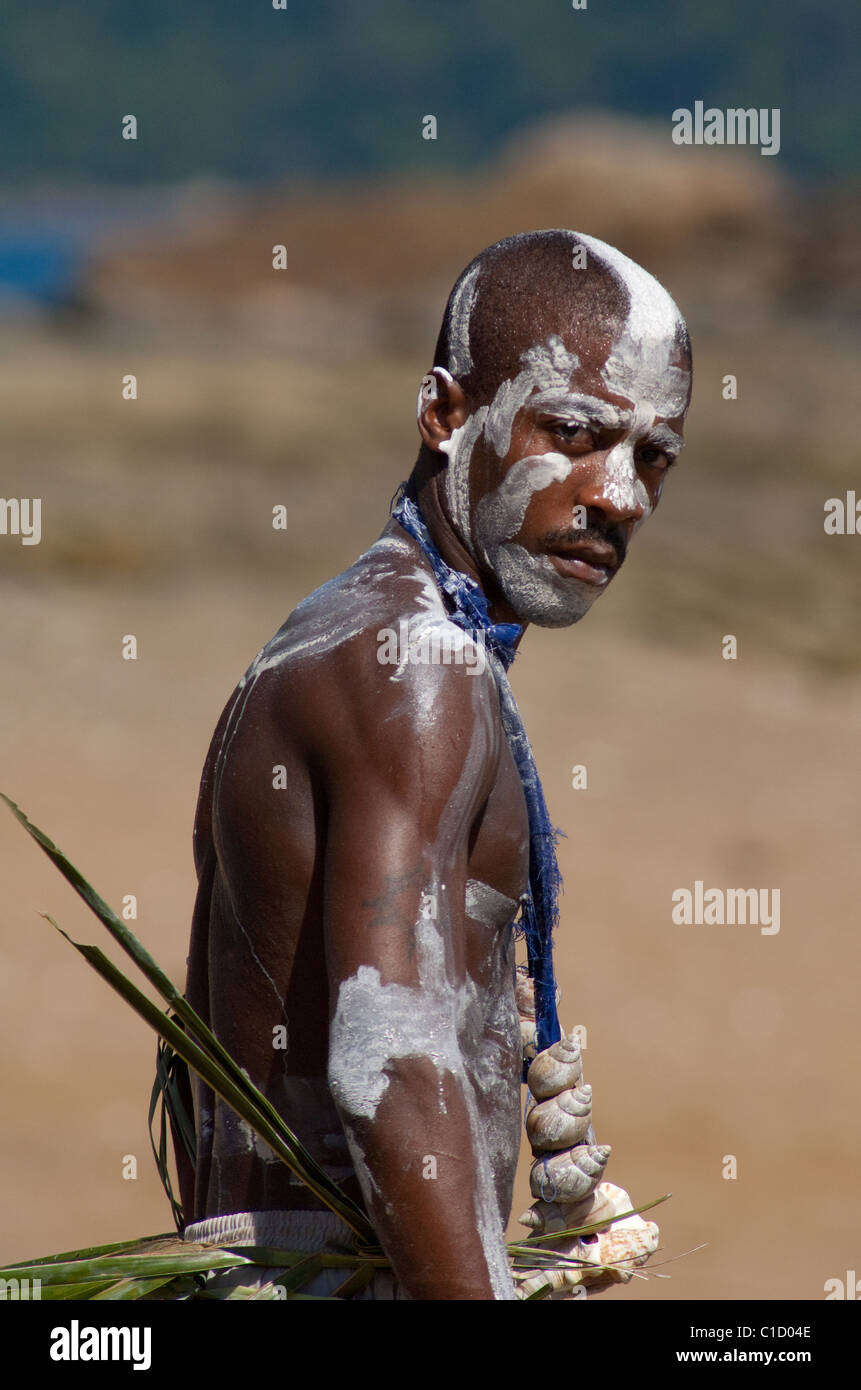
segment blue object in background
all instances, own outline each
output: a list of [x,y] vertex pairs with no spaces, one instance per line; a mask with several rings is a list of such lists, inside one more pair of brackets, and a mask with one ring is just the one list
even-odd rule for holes
[[77,300],[82,275],[84,256],[82,249],[67,241],[42,235],[32,236],[19,232],[12,236],[0,233],[0,310],[12,308],[22,300],[47,308],[61,308]]

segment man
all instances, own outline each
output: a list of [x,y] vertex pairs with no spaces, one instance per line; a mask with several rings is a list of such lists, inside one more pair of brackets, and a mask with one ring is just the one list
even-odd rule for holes
[[[679,453],[690,392],[690,353],[685,325],[673,301],[648,273],[604,243],[564,230],[514,236],[483,251],[460,276],[449,299],[432,369],[418,399],[419,456],[401,499],[379,540],[350,569],[305,599],[252,664],[221,717],[204,770],[195,833],[199,887],[189,956],[188,997],[321,1164],[368,1211],[395,1273],[380,1297],[505,1300],[515,1296],[504,1241],[518,1154],[523,1056],[515,997],[512,922],[523,904],[542,1050],[558,1035],[548,937],[556,914],[553,834],[505,670],[527,624],[564,627],[581,619],[618,570],[634,533],[658,503],[668,470]],[[317,1250],[346,1231],[223,1104],[196,1085],[197,1167],[182,1183],[189,1238]],[[609,1151],[586,1145],[570,1152],[586,1155],[587,1190],[594,1188]],[[539,1172],[536,1196],[553,1197],[543,1177]]]

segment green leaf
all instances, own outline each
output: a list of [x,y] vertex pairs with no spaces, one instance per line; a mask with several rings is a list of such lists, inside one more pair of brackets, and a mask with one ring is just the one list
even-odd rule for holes
[[175,1052],[187,1062],[210,1087],[236,1111],[311,1190],[349,1225],[361,1239],[369,1243],[376,1241],[376,1235],[368,1221],[355,1205],[332,1183],[288,1129],[285,1140],[283,1122],[273,1126],[268,1115],[271,1108],[258,1103],[259,1092],[251,1085],[251,1093],[235,1084],[233,1078],[169,1017],[127,978],[98,948],[73,941],[51,917],[44,914],[55,928],[139,1015],[167,1040]]
[[2,1271],[2,1277],[20,1279],[34,1276],[41,1278],[43,1288],[103,1281],[112,1282],[128,1278],[152,1278],[162,1276],[171,1278],[177,1275],[231,1268],[252,1263],[242,1253],[213,1248],[200,1252],[193,1249],[186,1253],[172,1253],[161,1255],[145,1255],[109,1256],[44,1266],[21,1265],[9,1267]]
[[[111,1254],[126,1252],[164,1240],[177,1241],[174,1232],[164,1234],[69,1251],[28,1261],[28,1266],[35,1268],[40,1266],[71,1262]],[[0,1276],[4,1273],[0,1268]]]
[[92,1296],[92,1301],[122,1301],[137,1300],[154,1291],[174,1282],[175,1275],[165,1275],[160,1277],[146,1278],[126,1278],[118,1281]]
[[[151,1095],[148,1118],[151,1146],[162,1186],[169,1201],[177,1230],[182,1231],[184,1223],[182,1208],[174,1192],[170,1172],[168,1154],[168,1114],[193,1168],[196,1161],[196,1139],[193,1125],[186,1111],[176,1077],[177,1067],[185,1065],[165,1040],[159,1037],[157,1047],[156,1074]],[[159,1113],[158,1147],[153,1132],[153,1125],[157,1109]]]
[[40,1302],[54,1301],[88,1301],[104,1290],[110,1288],[113,1281],[103,1281],[75,1282],[68,1284],[49,1284],[41,1292]]
[[[276,1109],[251,1081],[123,921],[114,912],[59,849],[10,798],[0,793],[15,817],[43,850],[172,1009],[180,1022],[168,1018],[97,949],[74,942],[48,914],[42,914],[79,951],[93,968],[165,1039],[180,1057],[258,1133],[313,1193],[344,1220],[367,1247],[379,1249],[376,1233],[362,1210],[334,1183],[292,1132]],[[170,1192],[175,1217],[178,1205]]]

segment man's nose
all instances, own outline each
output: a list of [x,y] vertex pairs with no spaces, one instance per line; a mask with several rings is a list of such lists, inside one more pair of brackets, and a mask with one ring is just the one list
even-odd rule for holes
[[637,472],[632,448],[617,443],[613,448],[594,454],[588,478],[582,479],[576,501],[591,511],[600,511],[608,524],[637,523],[650,513],[651,507],[648,491]]

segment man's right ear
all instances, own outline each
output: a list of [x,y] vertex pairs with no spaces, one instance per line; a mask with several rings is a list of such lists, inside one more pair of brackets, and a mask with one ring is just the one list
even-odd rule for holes
[[462,389],[445,368],[436,366],[422,380],[417,399],[417,423],[423,441],[432,451],[448,453],[447,445],[454,431],[464,424],[469,414],[467,399]]

